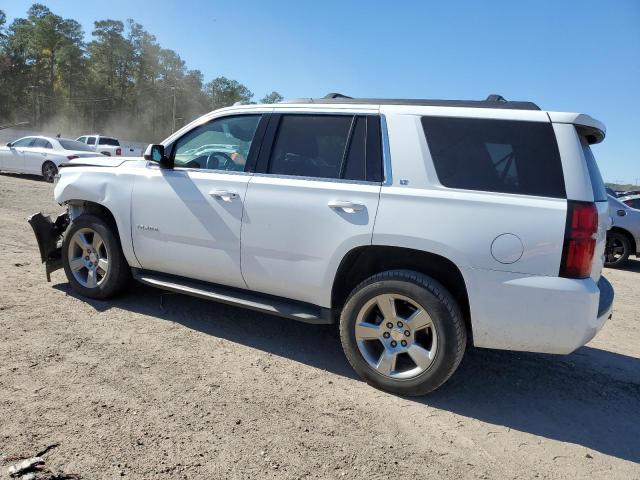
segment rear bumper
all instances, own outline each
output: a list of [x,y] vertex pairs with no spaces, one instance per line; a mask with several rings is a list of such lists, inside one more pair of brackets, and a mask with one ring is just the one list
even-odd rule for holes
[[557,277],[526,276],[507,272],[481,271],[465,271],[465,280],[469,280],[468,286],[474,342],[477,347],[559,354],[567,354],[584,345],[592,339],[611,316],[614,294],[611,284],[602,276],[597,283],[591,279],[569,279]]

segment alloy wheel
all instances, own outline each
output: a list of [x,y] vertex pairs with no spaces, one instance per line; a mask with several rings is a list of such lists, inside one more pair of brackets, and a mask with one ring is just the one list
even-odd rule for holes
[[43,168],[43,173],[44,179],[48,182],[53,182],[55,176],[57,172],[57,168],[56,167],[53,163],[49,162],[46,162]]
[[613,264],[620,260],[625,254],[625,247],[621,239],[615,237],[613,238],[607,238],[606,244],[605,259],[608,264]]
[[396,294],[381,294],[368,301],[359,311],[355,325],[355,337],[359,351],[369,366],[382,375],[395,379],[408,379],[416,377],[426,371],[434,361],[438,346],[438,337],[435,325],[431,317],[423,307],[413,300],[405,296]]
[[68,252],[69,266],[76,280],[85,288],[96,288],[103,282],[107,275],[109,270],[109,259],[105,243],[101,236],[96,232],[89,228],[84,228],[75,232],[69,243]]

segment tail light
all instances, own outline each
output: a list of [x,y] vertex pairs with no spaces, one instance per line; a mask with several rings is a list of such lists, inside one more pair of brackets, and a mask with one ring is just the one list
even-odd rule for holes
[[68,155],[67,158],[69,160],[71,160],[79,158],[79,156],[75,155]]
[[567,278],[586,278],[590,276],[596,242],[598,226],[598,213],[595,204],[590,202],[568,201],[567,219],[560,271],[560,276]]
[[121,148],[117,148],[116,151],[116,155],[119,156],[121,155]]

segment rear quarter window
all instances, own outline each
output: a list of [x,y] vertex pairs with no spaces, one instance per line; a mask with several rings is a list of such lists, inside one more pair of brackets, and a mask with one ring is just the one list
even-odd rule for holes
[[444,186],[452,188],[559,198],[566,198],[566,194],[561,161],[556,140],[551,123],[487,119],[432,117],[421,118],[423,128],[439,181]]

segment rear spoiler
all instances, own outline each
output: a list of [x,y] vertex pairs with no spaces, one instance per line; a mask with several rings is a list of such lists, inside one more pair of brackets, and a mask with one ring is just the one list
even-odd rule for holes
[[589,144],[594,144],[602,142],[606,135],[606,128],[604,124],[590,116],[585,114],[562,112],[547,112],[552,123],[567,123],[575,125],[579,132],[587,138]]

